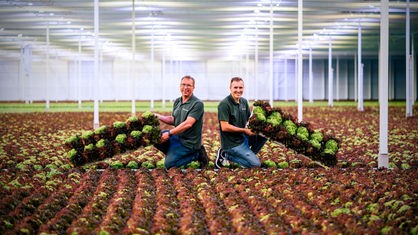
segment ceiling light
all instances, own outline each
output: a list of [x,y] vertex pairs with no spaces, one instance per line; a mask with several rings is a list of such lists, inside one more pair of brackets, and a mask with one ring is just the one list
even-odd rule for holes
[[150,17],[154,17],[163,15],[163,12],[159,10],[155,11],[151,11],[148,16]]

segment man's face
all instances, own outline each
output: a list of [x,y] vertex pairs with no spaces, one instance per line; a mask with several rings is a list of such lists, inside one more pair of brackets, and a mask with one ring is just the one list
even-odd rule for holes
[[193,80],[188,78],[185,78],[181,80],[180,89],[181,93],[184,98],[188,98],[189,97],[193,94],[194,88],[194,84]]
[[244,85],[243,81],[233,81],[230,85],[230,92],[234,100],[238,101],[241,96],[243,95],[244,89]]

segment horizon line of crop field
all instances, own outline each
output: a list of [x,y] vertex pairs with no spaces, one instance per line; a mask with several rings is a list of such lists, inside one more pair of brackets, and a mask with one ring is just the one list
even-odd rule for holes
[[[48,111],[46,108],[46,102],[44,101],[29,102],[19,101],[4,101],[0,102],[0,113],[14,113],[37,112],[90,112],[94,111],[94,101],[88,100],[90,101],[82,101],[80,106],[78,101],[50,101]],[[167,112],[171,112],[173,104],[173,101],[167,101],[164,103],[160,100],[153,102],[153,108],[151,108],[151,101],[147,100],[141,100],[139,101],[135,101],[135,111],[138,112],[150,111]],[[132,112],[132,101],[109,101],[99,101],[99,112]],[[205,111],[210,112],[217,112],[217,106],[220,101],[207,100],[209,101],[203,101],[205,106]],[[324,107],[329,106],[327,101],[321,100],[312,102],[304,101],[302,105],[304,107]],[[346,100],[342,101],[334,101],[332,106],[339,107],[355,107],[359,104],[355,101],[349,101]],[[295,101],[273,101],[273,107],[290,107],[294,106],[297,107],[298,103]],[[379,106],[379,101],[364,101],[364,107],[374,107]],[[406,106],[406,101],[388,101],[389,106]],[[250,106],[255,100],[249,100]],[[417,105],[418,101],[414,103]]]

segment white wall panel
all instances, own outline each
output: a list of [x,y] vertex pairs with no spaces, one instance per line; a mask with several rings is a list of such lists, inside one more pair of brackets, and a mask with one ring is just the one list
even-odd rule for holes
[[0,96],[0,100],[18,100],[20,99],[19,95],[20,93],[18,88],[19,84],[19,61],[12,60],[8,61],[6,61],[2,60],[1,62],[0,60],[0,89],[1,87]]
[[[250,59],[248,63],[243,60],[228,61],[224,60],[194,61],[166,61],[165,74],[162,74],[161,61],[154,61],[154,79],[152,79],[151,62],[146,60],[136,61],[133,68],[133,75],[131,75],[131,60],[105,60],[101,61],[100,80],[99,84],[93,84],[93,61],[83,60],[79,71],[76,59],[69,61],[51,55],[49,70],[49,80],[46,79],[46,68],[45,61],[39,60],[32,61],[31,75],[25,76],[19,76],[21,63],[17,60],[0,60],[0,101],[15,101],[19,100],[44,101],[48,94],[50,101],[73,100],[93,100],[93,85],[99,85],[99,100],[129,100],[133,97],[138,100],[162,100],[171,101],[180,96],[179,86],[181,76],[190,75],[196,79],[195,95],[204,100],[220,100],[229,94],[229,82],[232,77],[239,76],[245,80],[245,91],[244,96],[248,99],[268,99],[269,89],[273,84],[275,100],[296,100],[295,59],[287,59],[287,74],[285,75],[284,64],[286,60],[280,58],[274,62],[274,80],[272,85],[268,83],[268,60],[259,60],[257,81],[254,75],[254,61]],[[339,59],[339,87],[335,87],[338,91],[340,100],[353,99],[354,95],[354,80],[353,67],[354,59]],[[325,59],[313,59],[313,100],[323,100],[327,98],[327,64]],[[376,61],[372,59],[365,59],[364,81],[365,99],[375,99],[377,95],[377,70]],[[308,100],[308,63],[304,63],[303,78],[303,99]],[[404,97],[403,90],[398,88],[405,87],[401,79],[395,79],[395,98]],[[393,72],[393,76],[403,75],[404,71]]]

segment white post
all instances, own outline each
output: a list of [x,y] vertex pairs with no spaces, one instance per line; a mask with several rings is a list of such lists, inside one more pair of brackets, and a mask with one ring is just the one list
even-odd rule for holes
[[243,74],[243,56],[240,52],[238,55],[238,68],[239,74]]
[[269,90],[270,104],[272,108],[273,106],[273,92],[274,88],[273,75],[273,42],[274,44],[273,37],[273,0],[271,0],[270,3],[270,30],[269,37],[270,41],[269,46],[269,82],[270,86]]
[[[415,101],[417,96],[416,83],[416,66],[414,60],[415,62],[415,53],[414,42],[414,38],[412,38],[412,43],[411,63],[411,71],[410,75],[412,78],[412,83],[413,91],[412,89],[413,94],[412,95],[413,101]],[[412,102],[412,106],[414,106],[414,102]]]
[[357,89],[358,71],[357,54],[355,54],[354,57],[354,101],[357,101],[357,97],[358,95]]
[[132,57],[130,69],[131,73],[130,74],[132,81],[132,85],[131,92],[132,90],[131,111],[132,115],[134,116],[136,112],[136,79],[135,72],[136,52],[136,26],[135,21],[136,23],[135,4],[135,0],[132,0],[131,27],[131,39],[132,53]]
[[303,100],[302,93],[303,89],[302,88],[302,69],[303,65],[302,54],[302,42],[303,22],[303,0],[298,0],[298,59],[297,68],[298,68],[297,72],[298,90],[297,98],[298,102],[298,121],[302,123],[303,115],[303,105],[302,98]]
[[154,108],[154,91],[155,85],[154,87],[155,78],[154,74],[155,66],[154,49],[154,26],[155,22],[154,21],[152,27],[151,44],[151,64],[151,83],[152,85],[151,94],[150,109],[153,110]]
[[379,75],[379,93],[380,115],[380,128],[379,149],[378,164],[378,168],[388,168],[388,55],[389,23],[388,0],[381,0],[381,7],[380,40]]
[[332,38],[330,34],[329,36],[329,44],[328,63],[328,105],[331,107],[333,107],[333,77],[332,58]]
[[[245,78],[246,84],[247,84],[251,83],[248,81],[250,80],[249,77],[249,51],[247,46],[246,53],[246,67]],[[207,67],[207,63],[205,63],[206,66],[204,67]],[[207,78],[206,80],[208,81]],[[247,90],[249,91],[248,88]]]
[[78,52],[77,69],[77,89],[78,107],[80,110],[82,106],[81,97],[81,62],[81,35],[79,36],[78,47]]
[[99,127],[99,107],[98,96],[99,78],[98,80],[99,72],[99,39],[98,41],[99,33],[99,0],[94,0],[94,37],[95,41],[94,54],[94,82],[93,86],[94,104],[94,119],[93,128],[95,129]]
[[[99,67],[98,65],[99,71],[99,76],[97,77],[102,78],[104,76],[103,71],[103,53],[105,44],[107,44],[107,42],[102,43],[101,44],[99,40]],[[98,84],[98,99],[101,104],[103,101],[103,96],[102,92],[103,92],[102,84],[100,81]]]
[[258,63],[258,30],[257,21],[256,19],[255,30],[255,51],[254,68],[254,85],[255,83],[254,90],[254,100],[257,100],[258,98]]
[[413,83],[412,82],[411,69],[411,65],[410,44],[410,2],[411,1],[407,0],[406,15],[406,53],[405,51],[406,59],[406,117],[412,117],[413,115],[413,93],[412,88]]
[[348,69],[349,65],[348,67],[349,62],[347,61],[346,60],[347,69],[345,71],[345,99],[349,99],[349,73]]
[[285,101],[288,101],[288,85],[287,81],[288,75],[287,66],[288,68],[287,58],[285,58],[284,63],[284,97]]
[[297,50],[294,56],[294,75],[293,79],[294,87],[294,100],[297,104],[298,102],[298,59]]
[[336,76],[335,83],[336,91],[336,95],[335,99],[338,101],[340,97],[339,96],[339,89],[340,87],[339,82],[340,78],[339,73],[340,72],[339,65],[340,67],[339,62],[339,56],[337,56],[336,63]]
[[162,98],[161,96],[162,102],[162,107],[165,108],[165,103],[166,97],[165,99],[166,93],[165,77],[166,71],[166,45],[163,45],[162,50],[162,57],[161,74],[162,94]]
[[313,100],[313,80],[312,63],[312,48],[310,45],[309,52],[309,102],[311,103],[315,102]]
[[46,75],[45,73],[46,79],[45,87],[46,105],[46,111],[49,111],[50,107],[49,88],[49,68],[50,70],[49,61],[50,57],[49,56],[50,37],[49,30],[49,20],[48,22],[46,32]]
[[[171,46],[170,46],[169,50],[170,60],[170,77],[169,75],[170,82],[171,84],[171,82],[175,77],[175,62],[173,60],[173,54]],[[171,92],[170,95],[171,97]]]
[[358,95],[357,93],[358,99],[358,108],[357,106],[358,111],[364,111],[364,105],[363,100],[364,102],[363,93],[364,95],[363,82],[364,84],[363,78],[363,74],[362,55],[362,28],[360,24],[359,23],[358,32],[358,59],[357,63],[358,75]]
[[25,95],[25,82],[24,77],[25,79],[24,72],[24,63],[23,59],[24,47],[23,43],[21,43],[20,53],[19,68],[19,74],[18,79],[19,77],[20,96],[21,100],[25,101],[26,104],[27,102]]

